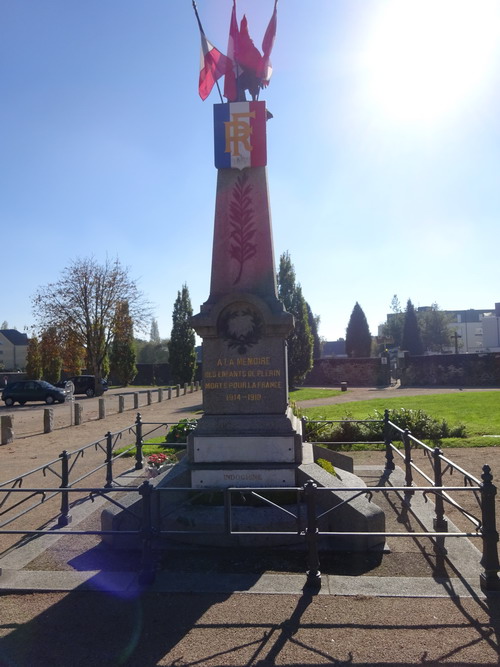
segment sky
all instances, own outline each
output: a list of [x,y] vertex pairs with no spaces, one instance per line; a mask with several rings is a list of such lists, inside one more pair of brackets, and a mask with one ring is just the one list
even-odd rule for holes
[[[373,335],[390,310],[393,295],[418,307],[437,303],[441,309],[493,308],[500,299],[499,279],[500,165],[500,2],[494,0],[278,0],[278,32],[272,56],[273,78],[262,96],[274,117],[268,124],[268,173],[276,264],[281,254],[288,250],[305,297],[320,320],[319,334],[328,341],[343,337],[355,302],[360,303]],[[0,0],[0,321],[24,331],[35,323],[31,299],[38,288],[56,281],[76,258],[119,259],[152,305],[162,338],[170,335],[173,304],[182,284],[187,283],[195,314],[209,295],[216,178],[213,162],[212,105],[220,102],[216,88],[204,103],[198,96],[200,37],[190,0]],[[198,9],[208,40],[226,52],[232,0],[197,0]],[[259,47],[273,8],[273,0],[237,0],[239,19],[246,13],[252,38]]]

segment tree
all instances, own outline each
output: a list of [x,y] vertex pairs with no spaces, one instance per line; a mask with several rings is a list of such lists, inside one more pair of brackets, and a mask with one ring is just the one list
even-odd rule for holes
[[129,271],[121,265],[118,259],[100,264],[93,258],[73,260],[63,271],[62,277],[56,282],[40,288],[33,298],[33,306],[35,314],[41,328],[55,327],[62,336],[67,336],[69,331],[73,332],[81,346],[85,348],[87,370],[99,378],[106,375],[107,356],[113,333],[113,325],[118,305],[124,301],[128,301],[130,317],[134,323],[140,323],[150,319],[150,308],[133,280],[129,278]]
[[453,319],[451,315],[439,310],[438,303],[433,303],[430,308],[417,313],[417,318],[420,326],[423,345],[426,350],[443,353],[444,348],[449,348],[452,333],[449,326]]
[[5,330],[9,329],[8,323],[7,321],[3,321],[0,327],[0,330]]
[[179,384],[189,383],[193,381],[196,367],[195,333],[190,323],[193,313],[188,288],[185,283],[178,293],[175,303],[172,317],[173,323],[170,341],[168,345],[171,376],[174,383]]
[[42,374],[45,380],[53,384],[57,383],[60,379],[62,367],[61,346],[57,331],[54,327],[50,327],[42,332],[39,348],[42,367]]
[[169,359],[169,349],[168,351],[169,338],[161,339],[158,343],[136,339],[136,359],[137,363],[146,364],[155,364],[168,363]]
[[424,350],[419,326],[415,310],[410,298],[408,300],[405,313],[401,346],[403,350],[407,350],[412,355],[422,355]]
[[306,301],[306,305],[310,330],[313,338],[313,360],[321,358],[321,343],[320,338],[318,333],[318,329],[320,320],[320,316],[316,315],[316,317],[312,312],[312,310]]
[[392,297],[391,306],[391,312],[388,316],[386,322],[383,326],[382,331],[384,337],[391,340],[394,347],[400,347],[402,338],[404,323],[404,313],[401,308],[399,300],[396,294]]
[[358,302],[357,301],[352,311],[346,331],[346,352],[349,357],[369,357],[371,352],[372,339],[366,317]]
[[68,376],[80,375],[85,364],[85,349],[81,343],[76,333],[72,329],[68,329],[63,331],[60,337],[61,341],[62,369]]
[[295,270],[288,252],[281,254],[279,269],[277,277],[278,287],[278,296],[286,311],[294,315],[294,328],[287,338],[288,354],[288,377],[289,387],[292,388],[301,383],[313,364],[313,338],[310,328],[306,302],[303,296],[300,284],[296,283]]
[[39,342],[36,336],[29,339],[28,344],[26,362],[26,372],[29,379],[39,380],[42,376],[42,361]]
[[133,323],[129,313],[128,301],[122,301],[117,306],[113,326],[113,341],[111,346],[110,359],[110,369],[113,377],[119,385],[127,386],[133,380],[137,373],[137,369],[135,364],[136,358],[136,354],[133,333]]
[[157,321],[154,317],[152,320],[150,332],[150,342],[155,344],[159,344],[161,342],[158,325]]

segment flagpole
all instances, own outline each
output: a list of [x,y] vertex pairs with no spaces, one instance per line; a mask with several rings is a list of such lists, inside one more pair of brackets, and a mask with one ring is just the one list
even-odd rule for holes
[[[206,36],[202,26],[201,21],[198,14],[197,7],[195,0],[192,0],[192,4],[195,14],[199,27],[201,33]],[[217,79],[215,82],[218,90],[221,102],[222,103],[224,103],[223,97],[220,88],[220,87]]]

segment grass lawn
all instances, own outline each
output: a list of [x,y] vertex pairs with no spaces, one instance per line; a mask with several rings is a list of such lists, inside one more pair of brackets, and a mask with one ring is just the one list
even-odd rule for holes
[[338,395],[342,393],[341,390],[320,389],[314,388],[302,388],[304,389],[295,390],[290,392],[289,395],[291,401],[302,401],[314,399],[323,398],[333,397]]
[[467,429],[467,438],[450,438],[442,441],[443,446],[467,447],[474,446],[500,446],[500,438],[482,437],[500,435],[500,392],[491,391],[481,392],[470,392],[464,391],[463,393],[443,394],[436,394],[424,396],[413,396],[353,402],[304,409],[302,413],[310,419],[342,419],[347,415],[355,419],[364,419],[371,415],[377,410],[382,413],[386,409],[404,408],[424,411],[433,418],[440,420],[445,419],[451,427],[461,424],[465,424]]

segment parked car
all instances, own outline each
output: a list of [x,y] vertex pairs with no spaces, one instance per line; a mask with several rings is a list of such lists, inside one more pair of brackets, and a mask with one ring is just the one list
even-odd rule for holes
[[[65,381],[56,384],[58,387],[64,387],[67,382],[72,382],[74,386],[74,394],[84,394],[92,398],[96,393],[96,377],[93,375],[81,375],[79,376],[74,376],[69,378]],[[101,379],[102,391],[106,391],[108,387],[106,380]]]
[[38,380],[24,380],[22,381],[16,381],[9,384],[3,389],[1,397],[6,406],[11,406],[17,402],[21,405],[25,405],[25,403],[35,401],[43,401],[49,405],[55,402],[64,403],[66,396],[64,389],[58,388],[47,382]]

